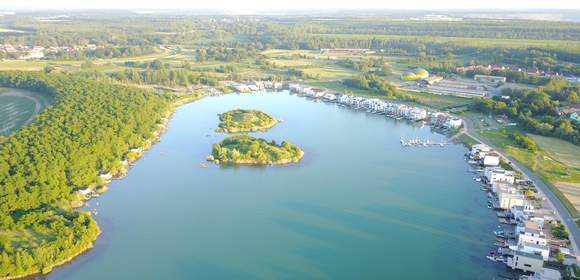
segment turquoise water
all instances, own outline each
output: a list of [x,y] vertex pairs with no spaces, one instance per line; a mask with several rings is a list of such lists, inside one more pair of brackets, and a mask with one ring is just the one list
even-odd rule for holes
[[[325,103],[317,103],[285,93],[230,95],[205,99],[179,107],[162,138],[130,171],[128,176],[111,184],[109,192],[90,203],[93,208],[99,202],[97,219],[103,231],[93,250],[49,275],[48,279],[493,279],[503,268],[484,259],[494,240],[492,232],[497,225],[494,214],[486,208],[486,197],[472,179],[462,155],[467,151],[460,145],[425,148],[402,148],[399,143],[400,136],[430,137],[434,140],[444,139],[429,129]],[[201,167],[213,144],[226,135],[213,132],[218,122],[217,114],[235,108],[247,108],[263,110],[284,121],[268,132],[255,134],[267,139],[286,140],[298,145],[306,152],[300,164],[280,167]]]

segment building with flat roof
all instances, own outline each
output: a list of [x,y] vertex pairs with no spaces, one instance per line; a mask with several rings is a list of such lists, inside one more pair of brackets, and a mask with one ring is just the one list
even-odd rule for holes
[[512,250],[511,254],[507,257],[507,266],[515,270],[516,269],[521,270],[525,272],[530,272],[537,273],[542,271],[544,262],[542,256],[531,253],[516,250]]
[[506,77],[496,76],[486,75],[482,75],[478,74],[474,76],[474,80],[481,82],[488,83],[492,83],[496,84],[501,82],[504,83],[507,81]]
[[499,208],[504,209],[509,209],[514,206],[523,206],[526,202],[525,197],[522,192],[518,190],[515,188],[503,188],[498,191],[497,195],[499,204]]
[[515,180],[515,174],[513,171],[509,171],[502,168],[496,167],[486,167],[484,173],[484,177],[486,180],[487,184],[492,184],[496,182],[500,182],[514,184]]

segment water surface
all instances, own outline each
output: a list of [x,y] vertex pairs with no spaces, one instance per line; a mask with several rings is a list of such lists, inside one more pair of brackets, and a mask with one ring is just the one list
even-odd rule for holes
[[[492,249],[493,237],[491,233],[497,225],[493,213],[486,208],[486,197],[472,179],[462,155],[467,151],[460,145],[425,148],[402,148],[399,143],[400,136],[417,136],[440,140],[443,136],[431,133],[430,129],[325,103],[316,103],[284,92],[252,95],[230,95],[205,99],[180,107],[172,119],[166,134],[130,171],[128,176],[111,184],[109,192],[89,203],[94,207],[99,202],[97,219],[103,231],[93,250],[47,277],[51,279],[493,279],[503,266],[485,261],[484,255]],[[213,144],[226,135],[213,132],[218,123],[217,114],[235,108],[260,109],[284,121],[268,132],[255,134],[267,139],[286,140],[299,146],[306,152],[300,164],[278,167],[201,167]]]

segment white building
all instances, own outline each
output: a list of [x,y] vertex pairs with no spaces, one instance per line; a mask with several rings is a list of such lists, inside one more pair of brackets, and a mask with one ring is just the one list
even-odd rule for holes
[[427,111],[425,109],[417,108],[413,108],[409,110],[407,114],[407,118],[414,121],[418,121],[426,119],[427,115]]
[[512,255],[508,256],[507,262],[507,266],[513,269],[517,269],[521,270],[525,272],[532,272],[537,273],[542,271],[544,262],[542,256],[530,253],[519,251],[512,251]]
[[517,245],[529,244],[543,246],[547,246],[547,240],[545,235],[543,231],[543,225],[537,222],[529,221],[518,223],[516,230],[516,234],[518,234],[518,240]]
[[479,74],[474,76],[474,80],[481,82],[490,83],[497,83],[501,82],[505,83],[507,79],[506,78],[506,77],[495,76],[485,75],[479,75]]
[[508,171],[501,168],[495,167],[487,167],[486,169],[485,167],[484,175],[487,183],[492,184],[496,182],[503,182],[507,183],[514,184],[515,180],[515,173],[512,171]]
[[492,192],[496,194],[496,195],[501,191],[503,190],[508,191],[515,188],[515,185],[510,183],[504,182],[495,182],[491,184],[491,188]]
[[478,160],[479,159],[483,159],[488,152],[489,154],[492,150],[493,151],[490,147],[484,144],[474,144],[471,149],[470,156],[474,159]]
[[514,188],[509,188],[511,189],[501,189],[497,194],[498,198],[499,206],[502,209],[509,209],[514,206],[523,206],[525,203],[525,196],[518,190]]
[[545,245],[540,245],[529,243],[524,243],[513,246],[510,246],[510,249],[517,252],[521,252],[538,256],[542,259],[540,260],[546,261],[549,259],[549,255],[550,251],[549,247]]
[[500,162],[500,155],[494,152],[488,152],[483,158],[483,165],[486,166],[499,166]]
[[526,203],[525,205],[521,206],[513,206],[510,210],[511,213],[516,221],[523,221],[527,220],[530,216],[534,214],[535,211],[534,206]]
[[113,176],[112,176],[111,172],[106,172],[108,173],[103,173],[99,174],[99,177],[104,180],[108,181],[112,179]]
[[451,129],[455,129],[460,128],[463,124],[463,123],[462,119],[452,117],[448,117],[445,123],[445,127]]
[[561,273],[557,270],[545,268],[544,268],[539,272],[534,273],[534,275],[530,276],[520,276],[519,280],[558,280],[562,279]]

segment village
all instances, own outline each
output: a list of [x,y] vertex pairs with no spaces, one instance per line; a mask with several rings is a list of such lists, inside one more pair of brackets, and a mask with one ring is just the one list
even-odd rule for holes
[[519,279],[561,279],[561,274],[558,269],[561,269],[563,264],[572,264],[576,262],[576,258],[571,253],[568,237],[563,226],[557,218],[556,213],[535,188],[534,183],[518,172],[511,169],[510,163],[505,161],[501,155],[485,144],[475,144],[466,156],[472,172],[477,175],[472,179],[482,184],[481,190],[487,193],[488,203],[488,208],[496,212],[500,224],[493,233],[497,239],[493,245],[497,248],[489,253],[486,258],[494,262],[504,264],[514,272],[525,272]]
[[290,92],[301,95],[308,98],[322,100],[326,102],[332,102],[359,110],[363,110],[367,112],[382,115],[400,120],[404,119],[415,122],[426,121],[433,127],[450,130],[451,129],[457,129],[461,127],[463,123],[461,119],[453,116],[448,113],[428,110],[423,108],[400,103],[389,102],[376,98],[369,98],[361,96],[357,96],[346,94],[342,94],[323,89],[318,89],[298,84],[289,84]]
[[54,46],[48,47],[28,45],[19,45],[15,46],[11,44],[0,44],[0,53],[5,53],[8,57],[13,59],[28,60],[42,59],[46,56],[61,53],[68,53],[77,52],[83,50],[95,50],[103,47],[92,44],[88,44],[84,46]]

